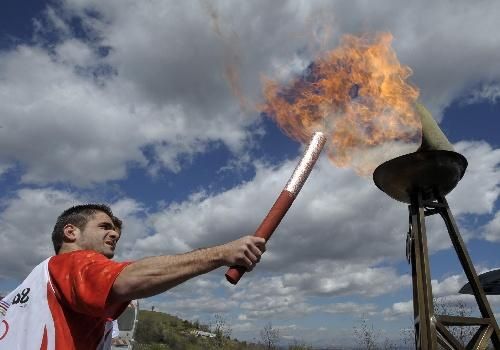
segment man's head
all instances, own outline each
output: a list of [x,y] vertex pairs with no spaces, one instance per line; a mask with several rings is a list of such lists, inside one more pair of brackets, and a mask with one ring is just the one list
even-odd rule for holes
[[64,211],[58,218],[52,234],[52,240],[56,254],[67,251],[83,249],[94,250],[110,258],[113,257],[116,244],[120,236],[122,227],[122,221],[118,218],[114,216],[111,210],[108,206],[101,204],[86,204],[72,207]]

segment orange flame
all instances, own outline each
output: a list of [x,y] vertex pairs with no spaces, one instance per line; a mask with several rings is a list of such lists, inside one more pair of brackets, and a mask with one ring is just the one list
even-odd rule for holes
[[401,65],[394,51],[391,47],[392,36],[389,32],[380,34],[359,36],[345,35],[336,49],[328,52],[310,64],[302,77],[295,79],[285,86],[281,86],[278,82],[268,79],[263,80],[266,103],[260,109],[273,118],[290,137],[302,142],[307,142],[314,131],[325,131],[329,137],[327,148],[330,159],[339,167],[351,166],[362,175],[370,174],[377,165],[397,155],[414,151],[418,148],[421,138],[421,125],[420,118],[414,109],[419,93],[417,88],[405,82],[412,73],[411,68]]

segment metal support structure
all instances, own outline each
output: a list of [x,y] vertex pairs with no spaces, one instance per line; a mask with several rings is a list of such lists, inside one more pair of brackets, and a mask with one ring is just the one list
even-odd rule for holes
[[[500,330],[485,294],[447,202],[444,196],[440,194],[431,195],[425,194],[427,198],[435,198],[431,200],[423,200],[423,191],[419,191],[412,196],[409,208],[409,228],[407,244],[407,254],[412,267],[414,316],[415,326],[415,342],[417,350],[438,350],[438,343],[442,348],[452,350],[483,350],[487,348],[490,338],[495,348],[500,350]],[[481,318],[473,317],[465,317],[442,315],[434,315],[430,268],[427,245],[427,239],[425,223],[425,216],[440,214],[446,225],[453,246],[472,289],[481,314]],[[447,326],[480,326],[476,333],[466,346],[462,345],[448,330]]]
[[415,325],[415,343],[417,349],[437,350],[437,341],[435,319],[433,313],[433,300],[431,282],[430,270],[428,257],[424,207],[422,203],[422,194],[419,192],[412,200],[413,203],[409,206],[410,224],[410,259],[412,268],[413,290],[414,319]]

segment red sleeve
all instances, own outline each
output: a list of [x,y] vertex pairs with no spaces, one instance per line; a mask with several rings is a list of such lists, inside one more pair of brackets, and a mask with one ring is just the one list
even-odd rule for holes
[[65,305],[70,307],[74,311],[95,317],[116,318],[124,309],[128,304],[128,302],[113,304],[107,303],[108,296],[115,280],[120,273],[130,262],[119,263],[111,260],[96,252],[87,250],[83,250],[54,256],[49,262],[49,271],[53,285],[56,289],[59,298]]

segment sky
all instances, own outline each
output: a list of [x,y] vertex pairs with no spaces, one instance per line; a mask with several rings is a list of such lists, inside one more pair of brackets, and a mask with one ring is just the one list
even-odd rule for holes
[[[420,101],[429,109],[457,150],[469,160],[464,178],[447,197],[477,270],[481,272],[500,267],[500,136],[500,23],[499,1],[422,1],[409,3],[394,0],[318,1],[163,1],[95,0],[21,1],[4,0],[0,17],[0,258],[0,295],[15,287],[40,261],[53,254],[50,236],[56,217],[69,206],[89,202],[106,202],[125,223],[115,260],[132,260],[151,255],[174,254],[223,243],[254,232],[281,191],[299,159],[304,146],[286,136],[271,119],[254,108],[263,102],[261,77],[289,78],[301,72],[321,51],[335,48],[343,34],[390,32],[394,37],[392,45],[400,61],[414,71],[410,81],[420,89]],[[259,332],[268,321],[279,330],[284,345],[296,338],[316,346],[347,346],[355,344],[353,329],[363,318],[374,324],[381,337],[400,342],[402,330],[412,327],[411,274],[404,254],[408,219],[406,205],[393,200],[377,189],[370,176],[360,177],[352,169],[335,167],[323,154],[284,220],[269,242],[261,263],[235,286],[225,282],[224,267],[140,303],[144,308],[164,311],[186,319],[209,323],[217,313],[231,324],[233,338],[259,341]],[[457,291],[466,281],[442,223],[435,217],[428,219],[428,234],[434,295],[447,302],[458,299]],[[496,313],[500,316],[500,298],[489,297]]]

